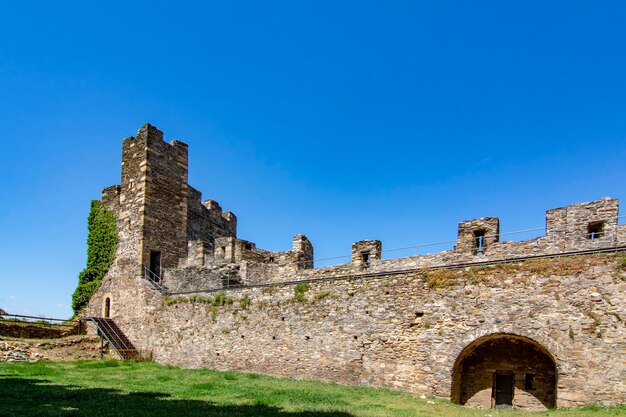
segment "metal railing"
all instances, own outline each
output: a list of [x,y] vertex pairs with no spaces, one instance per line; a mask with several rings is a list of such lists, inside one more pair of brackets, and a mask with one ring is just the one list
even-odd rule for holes
[[147,266],[143,265],[143,278],[147,280],[149,282],[157,289],[161,291],[165,291],[166,289],[162,283],[162,277],[160,273],[157,274],[156,272],[150,270]]
[[130,360],[128,359],[139,361],[152,361],[153,357],[153,354],[151,350],[124,349],[115,349],[118,353],[123,359]]
[[[103,324],[104,330],[114,337],[108,342],[112,342],[117,349],[128,352],[136,350],[132,344],[124,342],[123,336],[119,334],[121,331],[116,325],[116,330],[111,326],[108,319],[104,319],[102,320],[98,320],[98,325]],[[106,332],[104,335],[106,336]]]
[[39,316],[33,316],[13,314],[8,313],[0,309],[0,322],[22,325],[30,325],[50,329],[58,329],[62,328],[67,330],[76,328],[77,334],[81,334],[82,330],[81,324],[79,320],[73,320],[54,318]]
[[[11,314],[4,312],[0,312],[0,320],[18,322],[32,324],[50,325],[54,326],[67,327],[74,327],[78,321],[74,320],[62,319],[45,317],[41,316],[31,316],[23,315]],[[67,324],[72,323],[74,324]]]

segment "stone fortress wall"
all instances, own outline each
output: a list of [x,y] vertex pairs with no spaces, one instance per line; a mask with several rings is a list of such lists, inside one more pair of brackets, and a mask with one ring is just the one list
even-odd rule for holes
[[[626,264],[618,252],[626,247],[626,227],[618,223],[619,201],[608,198],[546,211],[546,236],[520,242],[500,241],[499,219],[491,217],[460,222],[456,246],[450,251],[395,259],[382,259],[382,242],[370,240],[353,243],[351,263],[314,269],[314,247],[305,235],[295,235],[290,251],[275,252],[258,249],[253,242],[237,239],[237,218],[210,199],[202,202],[201,193],[187,184],[187,146],[181,142],[165,143],[159,130],[146,124],[135,137],[123,141],[122,184],[104,189],[102,201],[117,215],[120,242],[116,259],[85,313],[102,316],[105,299],[109,299],[112,317],[138,347],[152,350],[156,361],[190,367],[211,367],[388,387],[446,397],[460,403],[487,408],[499,404],[531,409],[584,404],[590,402],[623,403],[626,390],[625,346]],[[498,394],[510,388],[510,398]],[[571,256],[586,250],[591,254]]]

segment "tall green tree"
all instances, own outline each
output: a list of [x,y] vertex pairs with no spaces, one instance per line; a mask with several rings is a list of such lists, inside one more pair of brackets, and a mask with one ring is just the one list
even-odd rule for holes
[[97,200],[93,200],[91,204],[90,212],[88,217],[87,260],[86,268],[79,274],[77,287],[72,297],[72,307],[75,314],[78,314],[81,309],[86,305],[91,297],[98,289],[104,276],[108,270],[114,259],[117,247],[118,240],[115,215],[105,207]]

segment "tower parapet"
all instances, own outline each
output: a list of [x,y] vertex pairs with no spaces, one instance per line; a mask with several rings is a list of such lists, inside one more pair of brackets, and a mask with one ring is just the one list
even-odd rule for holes
[[296,234],[293,238],[293,244],[292,251],[295,255],[296,269],[310,269],[314,267],[314,251],[313,246],[309,239],[305,235],[301,234]]
[[602,198],[592,202],[574,204],[564,207],[546,210],[546,235],[552,245],[566,250],[591,249],[607,245],[611,245],[617,243],[618,232],[619,200],[610,198]]
[[352,244],[352,253],[351,255],[352,263],[359,268],[368,272],[373,265],[378,265],[382,258],[382,242],[379,240],[363,240]]
[[483,255],[492,245],[500,240],[500,228],[499,219],[495,217],[484,217],[482,218],[467,221],[459,222],[457,243],[455,247],[455,251],[466,251],[473,252],[474,255]]

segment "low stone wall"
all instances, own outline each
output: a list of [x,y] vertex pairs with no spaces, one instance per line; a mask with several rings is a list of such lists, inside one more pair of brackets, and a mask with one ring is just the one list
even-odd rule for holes
[[36,323],[5,320],[0,320],[0,336],[22,338],[27,338],[31,339],[36,338],[44,338],[46,339],[63,337],[71,335],[77,335],[79,331],[77,324],[72,327],[61,326],[41,323]]
[[[346,279],[305,284],[229,290],[224,295],[233,299],[232,304],[196,297],[194,302],[163,303],[162,298],[142,280],[128,278],[103,284],[115,302],[114,319],[139,348],[152,350],[156,361],[186,367],[205,367],[242,370],[289,377],[318,379],[343,383],[382,386],[450,398],[453,390],[453,377],[459,356],[472,342],[489,335],[513,335],[530,339],[547,351],[556,364],[556,402],[559,407],[581,405],[591,401],[614,404],[624,402],[625,382],[624,350],[626,307],[626,273],[622,270],[624,255],[587,255],[454,270],[438,269],[379,277]],[[524,401],[525,406],[533,408],[541,401]],[[470,404],[477,398],[464,398]]]

